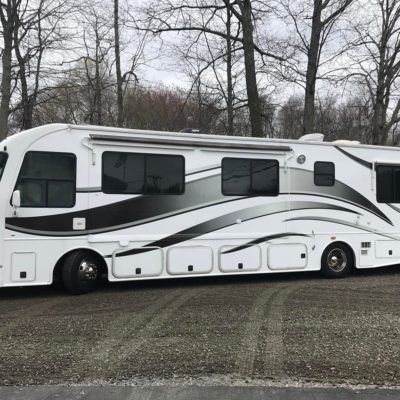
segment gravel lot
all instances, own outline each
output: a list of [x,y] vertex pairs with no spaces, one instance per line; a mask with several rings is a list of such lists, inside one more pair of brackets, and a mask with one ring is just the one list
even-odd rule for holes
[[361,272],[343,280],[324,280],[317,274],[264,275],[154,281],[117,284],[104,283],[98,291],[84,296],[70,296],[57,287],[43,288],[0,289],[0,385],[124,383],[128,384],[185,382],[229,384],[261,382],[358,385],[400,386],[400,266],[378,270]]

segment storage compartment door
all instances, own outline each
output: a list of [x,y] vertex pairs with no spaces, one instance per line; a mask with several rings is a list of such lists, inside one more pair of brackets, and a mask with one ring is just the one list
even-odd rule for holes
[[223,272],[231,272],[254,271],[258,271],[261,267],[261,258],[262,252],[260,246],[255,245],[253,246],[248,246],[241,248],[238,246],[222,246],[219,251],[219,269]]
[[155,247],[140,247],[142,248],[120,249],[113,253],[112,264],[112,269],[113,275],[117,278],[132,278],[149,277],[161,275],[163,268],[163,252],[161,248]]
[[396,241],[392,240],[378,240],[375,245],[376,257],[379,258],[399,258],[400,256],[400,243]]
[[187,247],[173,247],[168,250],[167,255],[167,272],[172,275],[199,274],[205,274],[211,272],[213,265],[213,252],[211,248],[207,246],[189,246]]
[[33,282],[36,277],[36,254],[33,252],[14,252],[11,256],[11,282]]
[[281,244],[271,244],[268,248],[267,256],[268,264],[269,269],[274,270],[287,270],[302,269],[307,266],[307,248],[305,244],[295,243],[283,243]]

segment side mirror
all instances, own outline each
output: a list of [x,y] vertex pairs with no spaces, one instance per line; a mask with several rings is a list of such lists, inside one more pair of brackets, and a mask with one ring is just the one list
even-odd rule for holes
[[20,190],[15,190],[12,195],[11,203],[14,208],[19,208],[21,205],[21,195]]

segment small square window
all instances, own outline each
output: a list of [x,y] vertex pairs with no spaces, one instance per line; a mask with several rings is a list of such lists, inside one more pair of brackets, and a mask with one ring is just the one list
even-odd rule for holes
[[335,167],[334,163],[330,162],[315,162],[314,167],[314,184],[317,186],[333,186],[335,181]]

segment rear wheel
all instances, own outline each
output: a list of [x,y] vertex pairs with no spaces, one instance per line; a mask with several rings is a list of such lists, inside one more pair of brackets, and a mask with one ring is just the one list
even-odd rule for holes
[[333,243],[327,247],[324,252],[321,259],[321,271],[324,276],[328,278],[340,278],[346,276],[350,272],[354,265],[354,258],[351,250],[346,244],[342,243]]
[[74,294],[80,294],[87,293],[96,289],[100,275],[100,268],[95,257],[90,252],[81,250],[70,253],[66,258],[63,266],[62,275],[64,287],[70,292]]

